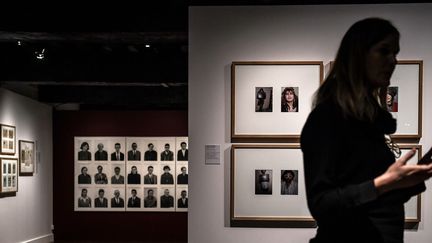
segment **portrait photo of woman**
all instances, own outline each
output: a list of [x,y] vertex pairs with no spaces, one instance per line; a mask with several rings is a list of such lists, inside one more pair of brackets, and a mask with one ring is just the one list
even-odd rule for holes
[[281,112],[298,112],[299,109],[298,104],[298,87],[284,87],[282,88],[281,101]]

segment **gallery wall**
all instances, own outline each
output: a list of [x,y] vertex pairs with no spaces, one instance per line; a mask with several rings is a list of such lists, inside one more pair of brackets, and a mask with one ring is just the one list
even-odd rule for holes
[[[426,111],[432,110],[432,47],[432,33],[430,29],[432,4],[395,4],[391,5],[335,5],[303,6],[191,7],[189,18],[189,135],[191,151],[189,172],[193,174],[189,181],[190,204],[189,213],[189,242],[194,243],[206,242],[211,243],[228,242],[276,242],[282,239],[286,242],[301,243],[314,236],[316,229],[282,228],[231,228],[229,223],[230,161],[230,131],[231,87],[230,66],[232,61],[323,61],[327,69],[329,62],[333,60],[342,36],[353,23],[363,18],[375,16],[390,19],[401,31],[401,51],[397,58],[408,60],[424,60],[423,110],[423,136],[420,142],[426,151],[432,144],[432,113]],[[422,198],[422,220],[416,229],[405,232],[406,242],[427,243],[432,237],[432,210],[429,206],[432,202],[432,184],[430,180],[427,184],[429,188]],[[204,165],[204,144],[221,144],[222,160],[220,165]]]
[[[0,242],[48,242],[52,239],[51,228],[53,217],[52,209],[53,205],[52,200],[52,186],[53,188],[52,176],[52,111],[51,107],[22,96],[7,90],[0,88],[0,123],[16,126],[17,144],[19,140],[29,140],[37,142],[39,153],[39,158],[36,166],[36,170],[33,176],[19,177],[18,182],[18,191],[14,197],[8,197],[0,198]],[[18,158],[18,153],[11,157]]]
[[187,242],[187,212],[74,212],[74,206],[75,199],[74,192],[74,136],[114,136],[131,137],[135,136],[144,137],[155,136],[159,137],[188,136],[188,122],[187,111],[86,111],[55,111],[53,123],[54,143],[54,171],[53,175],[54,185],[54,215],[55,237],[56,241],[68,240],[119,241],[183,242]]

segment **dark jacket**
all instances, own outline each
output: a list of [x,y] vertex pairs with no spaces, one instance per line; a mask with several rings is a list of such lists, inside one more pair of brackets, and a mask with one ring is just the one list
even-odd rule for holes
[[374,122],[360,121],[351,117],[344,117],[340,109],[330,101],[319,105],[312,111],[307,120],[301,135],[301,148],[303,152],[307,200],[310,211],[319,225],[316,237],[310,242],[374,242],[403,242],[404,218],[404,204],[412,196],[424,189],[424,184],[419,185],[418,190],[411,188],[391,192],[378,196],[372,180],[384,173],[395,160],[395,156],[385,142],[384,134],[394,133],[396,129],[396,122],[388,112],[378,107],[379,113]]

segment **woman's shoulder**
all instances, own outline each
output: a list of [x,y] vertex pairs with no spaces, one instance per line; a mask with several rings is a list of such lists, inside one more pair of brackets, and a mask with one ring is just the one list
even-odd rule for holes
[[304,142],[310,139],[315,140],[319,138],[327,139],[332,138],[343,125],[344,118],[340,110],[337,105],[331,102],[323,102],[314,107],[308,117],[304,126],[302,130],[301,136],[301,140]]

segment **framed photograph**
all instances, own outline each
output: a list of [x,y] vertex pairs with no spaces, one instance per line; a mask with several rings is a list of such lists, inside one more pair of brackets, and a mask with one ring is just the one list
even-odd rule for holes
[[15,155],[16,151],[16,127],[10,125],[0,124],[1,130],[1,139],[0,154],[11,155]]
[[[422,106],[423,72],[423,60],[398,60],[387,91],[386,103],[387,109],[397,121],[397,132],[391,136],[395,141],[404,142],[417,142],[422,136]],[[329,65],[329,72],[334,64],[333,60]]]
[[397,121],[397,132],[391,137],[396,141],[403,141],[407,139],[412,139],[419,140],[422,135],[422,97],[423,75],[423,61],[419,60],[399,60],[393,74],[390,82],[391,84],[387,91],[387,98],[386,100],[388,109]]
[[293,145],[233,145],[231,152],[231,196],[230,200],[231,206],[230,214],[231,226],[236,227],[315,227],[316,224],[307,207],[306,194],[304,182],[303,161],[300,145],[297,144]]
[[22,176],[33,176],[34,170],[35,172],[35,143],[31,141],[19,140],[19,175]]
[[[405,228],[414,228],[421,220],[421,194],[418,195],[413,197],[404,205],[405,207]],[[400,144],[399,146],[402,153],[401,157],[413,148],[416,148],[417,152],[415,156],[407,163],[410,164],[416,164],[420,159],[423,156],[422,151],[422,146],[418,145]]]
[[0,158],[0,173],[1,177],[0,184],[0,194],[2,194],[5,196],[14,196],[15,194],[18,190],[18,161],[17,159],[7,158]]
[[[142,212],[172,212],[176,211],[187,212],[188,202],[188,137],[74,137],[75,174],[74,193],[74,211]],[[25,146],[20,142],[20,151]]]
[[251,61],[249,62],[233,62],[231,68],[231,136],[232,142],[275,142],[279,141],[290,142],[298,142],[302,128],[311,109],[313,95],[320,85],[323,80],[323,63],[319,61],[301,61],[297,62],[279,61]]

